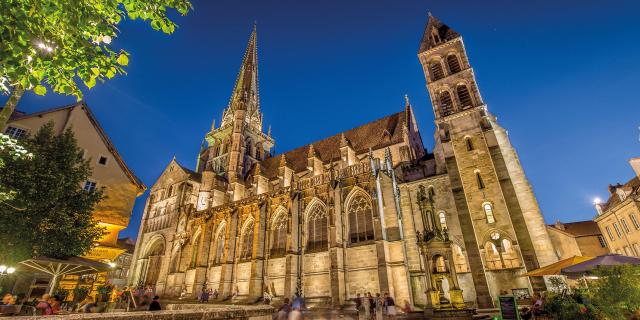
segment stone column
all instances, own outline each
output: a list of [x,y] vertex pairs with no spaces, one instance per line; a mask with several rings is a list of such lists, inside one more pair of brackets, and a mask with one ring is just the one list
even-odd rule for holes
[[229,221],[225,245],[224,256],[222,260],[220,281],[219,290],[220,297],[224,298],[232,295],[233,288],[234,266],[236,251],[236,245],[239,214],[235,211],[229,214]]
[[263,295],[264,281],[264,255],[265,247],[266,219],[267,212],[266,211],[267,206],[266,203],[262,203],[258,209],[259,211],[259,215],[254,226],[254,231],[253,252],[251,264],[251,273],[249,281],[249,292],[248,301],[253,302]]

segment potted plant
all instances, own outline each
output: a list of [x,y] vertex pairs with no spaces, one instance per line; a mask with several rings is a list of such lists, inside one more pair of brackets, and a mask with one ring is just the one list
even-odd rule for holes
[[86,287],[77,287],[73,289],[73,301],[75,302],[79,302],[85,299],[89,292],[89,289]]

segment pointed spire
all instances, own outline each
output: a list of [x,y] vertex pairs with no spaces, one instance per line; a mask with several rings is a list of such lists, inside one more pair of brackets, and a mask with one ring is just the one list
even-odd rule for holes
[[211,129],[211,131],[215,130],[215,121],[216,123],[215,119],[215,117],[212,122]]
[[282,167],[284,167],[288,165],[288,160],[286,159],[286,155],[284,154],[282,154],[280,158],[279,166]]
[[317,153],[312,143],[311,145],[310,143],[308,153],[308,158],[316,157],[317,155]]
[[423,37],[420,44],[419,53],[426,51],[436,46],[454,39],[460,36],[460,34],[442,22],[437,18],[432,15],[429,10],[428,17],[428,21],[424,31]]
[[406,93],[404,97],[405,99],[405,121],[403,125],[404,128],[407,129],[409,128],[410,121],[412,116],[412,109],[411,104],[409,98],[407,94]]
[[245,109],[251,114],[259,110],[258,77],[257,37],[256,25],[254,21],[253,29],[249,39],[248,44],[243,59],[234,87],[229,103],[228,110],[232,110]]
[[267,136],[270,137],[271,137],[271,125],[269,125],[268,128]]
[[346,137],[344,133],[341,133],[341,136],[340,147],[344,147],[349,146],[351,145],[349,140]]
[[262,171],[260,163],[256,163],[255,166],[254,171],[254,175],[258,176],[262,174]]

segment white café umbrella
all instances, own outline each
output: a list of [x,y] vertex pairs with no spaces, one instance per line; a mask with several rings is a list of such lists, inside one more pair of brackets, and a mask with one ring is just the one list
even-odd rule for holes
[[67,275],[79,275],[97,273],[107,271],[110,269],[110,265],[101,262],[79,257],[72,257],[65,259],[57,259],[46,257],[37,257],[20,262],[20,264],[35,270],[51,275],[52,279],[50,283],[49,294],[53,294],[55,287],[62,276]]

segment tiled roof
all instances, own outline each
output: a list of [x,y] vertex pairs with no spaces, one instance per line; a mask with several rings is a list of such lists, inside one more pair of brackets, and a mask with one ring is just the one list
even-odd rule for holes
[[[406,119],[406,111],[402,111],[368,123],[366,124],[332,136],[322,140],[312,143],[315,152],[322,162],[326,163],[340,158],[340,147],[343,134],[357,154],[365,153],[370,149],[374,150],[383,148],[403,141],[403,124]],[[290,167],[296,172],[300,172],[306,170],[310,145],[305,145],[287,152],[284,155]],[[259,163],[261,172],[269,178],[277,177],[282,154],[264,160]]]
[[[621,186],[611,187],[612,188],[622,188],[626,192],[631,194],[629,195],[636,195],[640,194],[640,180],[638,177],[634,177],[625,184]],[[609,209],[614,207],[622,201],[614,189],[606,203],[602,207],[602,211],[606,211]]]
[[[577,221],[579,222],[562,223],[564,230],[558,229],[568,233],[574,235],[575,237],[597,235],[601,235],[601,232],[596,222],[592,221]],[[549,225],[550,227],[557,228],[556,225]]]
[[429,19],[426,27],[420,44],[419,53],[426,51],[438,45],[432,42],[431,35],[431,31],[434,27],[437,30],[441,40],[445,42],[452,40],[460,36],[460,34],[443,23],[438,19],[429,14]]

